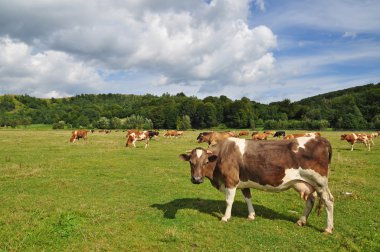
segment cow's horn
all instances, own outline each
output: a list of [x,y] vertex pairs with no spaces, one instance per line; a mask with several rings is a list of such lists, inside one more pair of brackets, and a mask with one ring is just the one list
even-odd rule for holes
[[214,153],[210,150],[208,149],[206,150],[207,154],[211,154]]

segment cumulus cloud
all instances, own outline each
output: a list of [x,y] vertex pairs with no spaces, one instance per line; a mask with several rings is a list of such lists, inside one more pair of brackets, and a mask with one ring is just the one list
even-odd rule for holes
[[102,80],[94,68],[88,67],[83,63],[77,61],[67,54],[63,52],[49,50],[42,52],[34,53],[31,47],[22,42],[18,42],[6,37],[0,38],[0,51],[2,55],[0,58],[0,89],[5,93],[28,94],[40,97],[61,97],[75,94],[79,90],[85,90],[87,87],[89,92],[94,92],[96,88],[101,86]]
[[[8,60],[2,62],[0,83],[12,83],[13,88],[3,88],[3,90],[17,92],[17,87],[36,95],[63,95],[112,90],[113,81],[107,82],[109,76],[127,72],[132,70],[149,77],[143,79],[148,83],[139,83],[140,92],[144,87],[148,91],[191,86],[195,92],[213,92],[222,90],[229,86],[245,86],[258,81],[271,73],[276,61],[271,50],[277,47],[277,38],[267,26],[252,27],[248,24],[250,0],[217,0],[207,1],[197,0],[181,1],[173,0],[109,1],[105,2],[100,0],[76,2],[71,0],[57,1],[38,0],[31,2],[19,0],[0,3],[0,30],[1,41],[0,54],[7,50],[11,52]],[[118,79],[117,90],[129,94],[132,75],[122,75],[126,78]],[[254,1],[261,9],[265,8],[263,0]],[[102,89],[107,83],[111,86],[107,89]],[[126,82],[124,89],[121,82]],[[214,88],[209,90],[211,84]],[[20,47],[16,50],[11,48]]]

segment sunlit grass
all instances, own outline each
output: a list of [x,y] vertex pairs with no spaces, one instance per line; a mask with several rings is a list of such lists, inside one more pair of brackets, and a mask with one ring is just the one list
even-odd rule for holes
[[230,223],[219,222],[225,208],[224,195],[216,190],[207,182],[200,185],[191,184],[188,164],[177,158],[180,153],[200,145],[206,148],[206,144],[196,144],[197,131],[189,131],[181,138],[160,138],[152,140],[148,149],[139,141],[135,149],[125,149],[125,133],[120,131],[109,134],[99,133],[90,134],[87,141],[82,140],[73,144],[69,143],[70,131],[35,130],[0,130],[0,250],[11,251],[71,250],[76,251],[110,250],[115,251],[190,251],[194,250],[219,251],[278,251],[334,251],[339,250],[378,251],[380,247],[378,214],[380,210],[379,194],[380,142],[376,139],[374,148],[368,153],[359,143],[351,153],[349,143],[338,140],[341,132],[322,132],[333,144],[333,157],[330,178],[330,187],[335,198],[335,229],[333,235],[327,236],[321,233],[326,224],[325,212],[319,217],[313,212],[306,227],[299,228],[294,223],[302,212],[304,204],[294,191],[275,194],[252,190],[253,202],[258,218],[254,221],[247,220],[247,210],[241,194],[237,193]]

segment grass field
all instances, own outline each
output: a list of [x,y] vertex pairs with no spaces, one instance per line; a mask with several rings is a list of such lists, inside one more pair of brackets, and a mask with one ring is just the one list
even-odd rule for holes
[[237,193],[232,212],[232,218],[227,224],[219,221],[225,209],[225,197],[207,182],[194,186],[190,181],[190,169],[188,164],[179,159],[178,155],[197,146],[207,146],[196,142],[197,131],[186,132],[182,138],[159,138],[152,141],[148,149],[143,148],[144,144],[139,142],[136,149],[125,149],[125,132],[113,132],[109,134],[96,133],[90,134],[87,140],[69,144],[70,131],[34,130],[10,130],[0,129],[0,251],[216,251],[380,251],[380,197],[379,193],[380,179],[380,138],[375,139],[375,145],[369,153],[362,144],[357,144],[351,153],[349,143],[338,140],[341,132],[322,132],[333,144],[333,156],[329,184],[335,199],[335,229],[332,235],[322,234],[326,224],[326,212],[318,217],[313,210],[307,226],[300,228],[294,224],[302,212],[304,204],[293,190],[275,194],[252,190],[253,202],[257,217],[254,221],[247,220],[247,208],[241,193]]

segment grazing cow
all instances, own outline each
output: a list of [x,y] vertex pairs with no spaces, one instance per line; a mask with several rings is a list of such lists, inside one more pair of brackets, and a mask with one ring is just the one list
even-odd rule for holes
[[252,137],[253,140],[267,140],[268,134],[264,133],[256,133],[258,134],[253,134]]
[[282,137],[280,136],[285,137],[285,131],[276,131],[274,135],[272,136],[275,137]]
[[138,141],[144,141],[145,139],[145,148],[147,148],[149,144],[149,140],[150,140],[148,131],[142,131],[142,132],[135,130],[128,130],[127,138],[126,147],[131,147],[133,144],[133,147],[136,147],[135,142]]
[[202,132],[204,133],[200,133],[197,138],[198,142],[199,143],[203,142],[207,142],[209,146],[211,146],[217,144],[217,142],[230,137],[234,137],[236,133],[232,132]]
[[183,135],[183,131],[171,130],[167,130],[165,134],[163,135],[165,136],[174,137],[181,136]]
[[357,142],[362,142],[368,149],[369,152],[370,150],[370,146],[368,138],[366,134],[352,133],[350,134],[342,134],[341,136],[341,140],[345,140],[351,144],[351,151],[353,151],[354,144]]
[[195,184],[201,184],[206,176],[214,187],[225,193],[227,205],[222,221],[230,220],[232,206],[237,188],[241,189],[248,207],[249,219],[255,219],[255,212],[251,200],[250,187],[271,192],[280,192],[291,188],[295,189],[306,202],[303,214],[297,222],[298,226],[304,226],[313,207],[316,193],[320,198],[320,202],[325,204],[327,211],[327,222],[326,233],[333,233],[333,197],[328,186],[329,165],[332,157],[332,148],[328,140],[320,137],[302,137],[297,139],[282,141],[271,141],[259,142],[245,139],[229,138],[220,142],[215,146],[208,150],[199,147],[185,154],[181,154],[180,158],[185,161],[189,161],[191,169],[191,181]]
[[374,145],[374,141],[372,140],[376,137],[372,134],[366,134],[368,139],[369,144],[373,143],[372,144],[373,147]]
[[292,139],[300,137],[306,137],[310,136],[313,137],[317,136],[319,137],[322,135],[318,132],[310,132],[308,133],[303,133],[291,134],[286,136],[285,135],[283,139],[287,140],[288,139]]
[[196,140],[199,142],[197,143],[205,142],[209,142],[209,140],[213,131],[209,132],[203,132],[199,133],[199,134]]
[[241,131],[238,133],[238,137],[243,136],[248,136],[249,135],[249,131]]
[[78,140],[78,142],[80,138],[83,138],[85,141],[87,138],[87,133],[90,131],[86,130],[74,130],[73,132],[72,130],[72,135],[70,139],[70,142],[75,142],[75,140]]
[[266,134],[269,135],[273,135],[275,134],[271,131],[267,130],[263,132]]
[[157,131],[148,131],[148,136],[150,140],[155,136],[157,136],[158,138],[159,132]]

